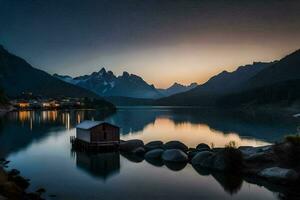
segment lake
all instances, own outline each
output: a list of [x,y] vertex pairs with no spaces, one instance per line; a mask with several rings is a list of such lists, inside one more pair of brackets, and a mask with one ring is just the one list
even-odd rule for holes
[[[190,164],[184,165],[164,165],[164,163],[152,163],[126,155],[115,153],[89,154],[71,151],[70,137],[75,135],[75,126],[83,120],[105,120],[121,127],[121,138],[125,140],[134,138],[141,139],[145,142],[156,140],[168,141],[173,140],[180,140],[190,147],[194,147],[198,144],[203,142],[216,147],[222,147],[231,141],[235,141],[238,146],[250,145],[257,146],[269,144],[281,140],[285,135],[299,133],[300,121],[292,117],[284,117],[280,115],[270,115],[258,113],[247,113],[212,110],[196,108],[146,107],[134,107],[130,108],[122,107],[116,113],[106,118],[100,111],[88,110],[48,111],[28,111],[12,112],[1,118],[0,123],[0,156],[10,160],[9,168],[19,169],[24,177],[31,179],[30,192],[42,187],[46,188],[47,192],[44,198],[65,200],[106,199],[179,199],[257,199],[279,199],[280,193],[275,192],[234,175],[211,172],[200,169],[194,169]],[[50,198],[49,193],[58,196]]]

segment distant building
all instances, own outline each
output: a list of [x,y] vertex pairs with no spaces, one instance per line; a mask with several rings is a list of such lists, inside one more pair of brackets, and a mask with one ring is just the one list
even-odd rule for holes
[[17,105],[18,108],[22,109],[26,109],[30,107],[30,103],[28,102],[18,102]]
[[110,145],[119,144],[120,140],[120,129],[119,127],[106,122],[96,121],[85,121],[76,126],[76,140],[91,144],[104,145]]

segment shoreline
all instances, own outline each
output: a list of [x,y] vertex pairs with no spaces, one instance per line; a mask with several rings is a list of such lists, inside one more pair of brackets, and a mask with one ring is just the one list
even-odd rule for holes
[[6,159],[1,159],[0,164],[0,199],[3,200],[9,199],[10,200],[18,200],[22,199],[27,200],[43,200],[42,195],[45,191],[45,189],[41,188],[39,189],[35,192],[28,192],[25,190],[29,187],[30,183],[30,180],[25,178],[24,177],[20,175],[20,171],[16,169],[13,169],[9,171],[6,171],[5,169],[10,161],[4,160]]
[[202,143],[195,148],[190,148],[179,141],[172,141],[165,143],[161,141],[153,141],[145,144],[140,140],[135,140],[121,141],[118,151],[126,158],[134,162],[135,160],[139,162],[145,160],[149,163],[154,165],[159,164],[159,166],[166,165],[168,168],[174,166],[178,170],[184,168],[189,163],[199,174],[217,176],[231,176],[249,183],[263,186],[269,190],[278,193],[282,196],[289,199],[292,197],[300,198],[300,191],[296,188],[300,188],[300,141],[299,136],[290,136],[280,143],[257,147],[247,146],[236,147],[234,142],[230,143],[222,148],[216,148],[210,147],[206,144]]
[[[179,170],[189,164],[200,174],[205,176],[210,175],[217,179],[232,180],[232,187],[229,183],[228,191],[234,193],[242,181],[262,186],[271,191],[288,198],[300,197],[300,193],[297,189],[300,185],[300,164],[297,159],[300,155],[295,153],[300,153],[299,136],[293,136],[293,138],[287,139],[280,143],[258,147],[246,146],[236,147],[234,142],[230,143],[222,148],[209,147],[207,144],[201,143],[195,148],[190,148],[178,141],[172,141],[165,143],[158,141],[153,141],[145,144],[140,140],[135,140],[121,141],[117,151],[126,158],[134,162],[134,160],[144,160],[153,165],[160,163],[169,167],[175,166],[174,170]],[[0,199],[12,199],[41,200],[45,189],[41,188],[34,192],[27,192],[26,190],[30,184],[28,179],[21,176],[19,171],[14,169],[7,171],[5,169],[10,161],[1,158],[0,163]],[[291,158],[292,155],[297,156]]]

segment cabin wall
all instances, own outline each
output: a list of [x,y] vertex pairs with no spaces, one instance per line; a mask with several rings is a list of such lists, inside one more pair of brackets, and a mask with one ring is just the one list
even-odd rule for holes
[[118,127],[111,126],[106,124],[102,124],[98,126],[93,128],[91,131],[91,140],[92,142],[103,141],[118,141],[120,140],[119,129]]
[[90,130],[77,129],[76,134],[76,136],[77,138],[86,142],[91,142],[90,131]]

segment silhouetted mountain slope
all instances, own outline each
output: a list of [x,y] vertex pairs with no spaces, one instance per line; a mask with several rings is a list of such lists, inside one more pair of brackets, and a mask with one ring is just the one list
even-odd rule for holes
[[217,100],[217,106],[237,106],[235,105],[242,106],[262,105],[271,104],[276,104],[280,106],[287,106],[300,103],[300,78],[295,80],[291,80],[279,82],[270,85],[264,86],[259,87],[241,92],[224,96]]
[[40,95],[54,97],[60,96],[79,97],[97,97],[97,95],[91,92],[86,90],[64,82],[53,77],[47,73],[41,70],[34,68],[24,60],[10,53],[0,46],[0,85],[5,91],[8,96],[11,97],[19,95],[23,92],[31,92],[36,95]]
[[260,71],[264,69],[273,64],[274,63],[268,63],[256,62],[251,65],[241,66],[236,71],[230,72],[224,71],[208,80],[206,83],[202,84],[191,90],[186,92],[173,95],[169,97],[160,99],[155,102],[155,104],[162,105],[196,105],[207,106],[214,105],[216,101],[220,96],[242,90],[243,86],[246,82]]
[[262,70],[250,79],[248,81],[246,87],[251,88],[259,87],[268,85],[272,85],[272,84],[290,80],[299,79],[300,79],[300,50],[298,50],[294,52],[283,58],[279,61],[268,67]]
[[299,104],[300,98],[300,50],[299,50],[285,57],[278,62],[261,71],[251,78],[247,82],[244,87],[245,90],[228,95],[227,95],[218,100],[218,105],[255,105],[270,104],[291,105],[296,103]]

